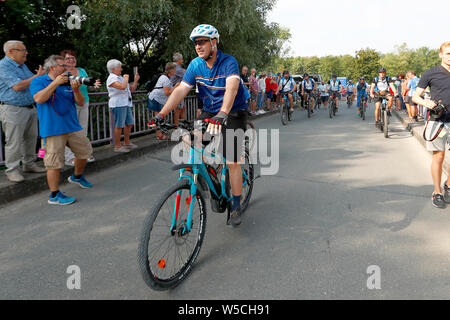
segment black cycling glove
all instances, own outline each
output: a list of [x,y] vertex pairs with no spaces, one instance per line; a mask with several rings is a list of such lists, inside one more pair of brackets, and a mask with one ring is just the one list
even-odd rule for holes
[[160,126],[166,122],[163,115],[162,114],[158,114],[150,120],[148,125],[155,125],[159,127]]
[[226,124],[226,119],[227,121],[228,116],[225,112],[221,111],[219,113],[214,116],[214,117],[210,119],[209,123],[214,125],[218,125],[223,126]]

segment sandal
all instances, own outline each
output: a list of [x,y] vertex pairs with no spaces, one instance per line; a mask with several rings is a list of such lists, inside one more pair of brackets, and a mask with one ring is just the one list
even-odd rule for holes
[[115,148],[114,147],[114,152],[125,153],[127,153],[131,151],[127,148],[122,146],[121,147],[117,149]]

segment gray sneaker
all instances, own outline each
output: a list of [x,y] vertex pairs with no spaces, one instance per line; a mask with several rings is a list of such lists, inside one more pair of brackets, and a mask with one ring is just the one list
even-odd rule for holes
[[446,207],[446,202],[445,204],[444,198],[442,194],[437,194],[433,193],[432,196],[432,205],[435,207],[443,209]]
[[23,182],[25,180],[23,176],[18,171],[14,171],[14,172],[6,174],[7,177],[9,181],[17,183]]
[[447,186],[447,182],[446,182],[443,187],[444,192],[443,196],[444,200],[447,204],[450,204],[450,187]]
[[241,213],[240,209],[233,210],[230,216],[230,220],[229,221],[232,226],[235,227],[239,226],[241,223],[242,222]]

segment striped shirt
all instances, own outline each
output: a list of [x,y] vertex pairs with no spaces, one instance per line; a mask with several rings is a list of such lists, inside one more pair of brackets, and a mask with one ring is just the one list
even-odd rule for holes
[[[186,86],[192,88],[197,84],[199,91],[199,95],[203,103],[203,110],[213,113],[218,113],[221,109],[225,92],[227,79],[235,78],[240,80],[239,68],[236,59],[231,56],[218,51],[217,54],[217,59],[211,69],[207,66],[206,61],[198,57],[191,61],[188,67],[181,83]],[[247,109],[248,107],[242,82],[240,82],[237,94],[230,112],[234,112],[240,110]]]

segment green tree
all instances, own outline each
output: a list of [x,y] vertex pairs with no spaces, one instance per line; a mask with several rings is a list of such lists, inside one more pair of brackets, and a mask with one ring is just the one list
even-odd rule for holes
[[362,49],[356,52],[355,56],[354,65],[354,70],[353,77],[358,78],[362,76],[367,78],[371,78],[376,77],[378,73],[378,69],[380,68],[380,53],[379,53],[373,49],[368,48]]

